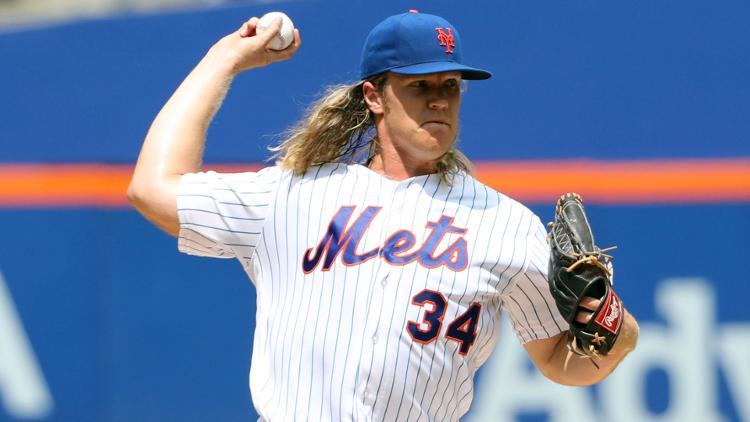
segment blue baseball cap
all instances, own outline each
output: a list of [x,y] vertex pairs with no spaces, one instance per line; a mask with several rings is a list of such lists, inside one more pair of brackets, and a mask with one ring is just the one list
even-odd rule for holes
[[387,71],[408,75],[415,75],[454,71],[460,71],[463,79],[472,80],[488,79],[493,75],[489,72],[462,64],[461,41],[458,31],[446,20],[438,16],[419,13],[414,9],[407,13],[390,16],[373,28],[366,39],[362,52],[360,67],[360,75],[363,80]]

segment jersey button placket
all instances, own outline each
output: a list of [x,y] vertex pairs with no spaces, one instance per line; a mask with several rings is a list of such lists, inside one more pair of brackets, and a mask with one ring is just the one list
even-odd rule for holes
[[[368,360],[366,364],[370,365],[369,372],[376,375],[382,374],[383,364],[386,347],[386,338],[382,336],[388,333],[389,317],[392,313],[393,299],[388,297],[388,278],[392,266],[381,257],[372,288],[372,301],[368,324],[365,332],[369,334],[369,343],[366,347],[373,357],[372,361]],[[381,233],[381,246],[389,236],[399,229],[401,208],[402,210],[403,192],[401,185],[391,187],[386,198],[383,198],[383,207],[382,211],[384,228]],[[378,377],[374,377],[370,380],[370,384],[365,386],[362,398],[366,406],[370,407],[375,404],[377,384],[372,382]]]
[[[384,365],[387,360],[386,354],[390,342],[391,353],[394,347],[391,326],[391,317],[400,298],[394,297],[397,292],[396,288],[399,275],[404,267],[400,265],[391,265],[381,257],[382,266],[379,276],[378,289],[383,299],[383,305],[380,311],[382,316],[376,331],[371,338],[372,345],[375,358],[370,372],[378,375],[378,383],[368,386],[367,403],[370,407],[375,405],[377,387],[383,382],[387,384],[391,382],[387,380],[389,371],[384,369]],[[407,192],[408,182],[403,182],[395,186],[390,204],[386,205],[388,212],[385,234],[383,242],[399,230],[410,229],[407,222],[405,226],[403,222],[412,220],[403,218],[404,203]],[[380,378],[385,376],[385,380]]]

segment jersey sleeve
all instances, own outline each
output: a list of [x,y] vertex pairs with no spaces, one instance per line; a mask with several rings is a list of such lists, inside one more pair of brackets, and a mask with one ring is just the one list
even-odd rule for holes
[[178,241],[178,248],[181,252],[193,255],[223,258],[246,257],[251,256],[260,241],[262,229],[272,205],[283,171],[276,167],[269,167],[256,172],[229,174],[223,174],[210,171],[183,175],[178,185],[177,208],[180,226]]
[[523,345],[532,340],[550,338],[568,329],[568,325],[559,312],[549,290],[547,279],[549,254],[549,249],[546,239],[546,231],[540,220],[535,216],[535,228],[527,238],[527,256],[525,269],[514,278],[512,287],[508,289],[503,300],[503,309],[507,312],[516,335]]

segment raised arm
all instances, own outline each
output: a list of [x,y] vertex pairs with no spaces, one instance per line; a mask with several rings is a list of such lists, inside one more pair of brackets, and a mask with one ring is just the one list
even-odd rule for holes
[[182,83],[163,107],[153,122],[144,141],[128,190],[128,199],[142,215],[172,235],[177,235],[179,227],[176,205],[176,191],[179,178],[186,173],[200,171],[207,129],[225,96],[234,77],[243,71],[291,58],[300,46],[299,31],[294,30],[294,44],[282,51],[276,51],[265,48],[278,32],[282,19],[278,19],[265,31],[256,35],[257,17],[252,17],[238,29],[219,40],[208,52]]

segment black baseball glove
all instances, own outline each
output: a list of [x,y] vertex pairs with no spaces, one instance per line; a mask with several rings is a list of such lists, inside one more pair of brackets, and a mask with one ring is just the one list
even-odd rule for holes
[[[612,348],[621,329],[624,311],[622,303],[612,288],[612,257],[603,253],[614,248],[601,249],[595,244],[593,235],[585,213],[581,197],[574,193],[567,193],[560,198],[557,203],[554,222],[550,223],[549,242],[551,249],[548,280],[551,293],[555,300],[559,311],[569,324],[568,347],[572,352],[585,357],[595,357],[606,355]],[[580,304],[584,297],[590,297],[602,301],[587,324],[576,321],[576,314],[581,311]]]

